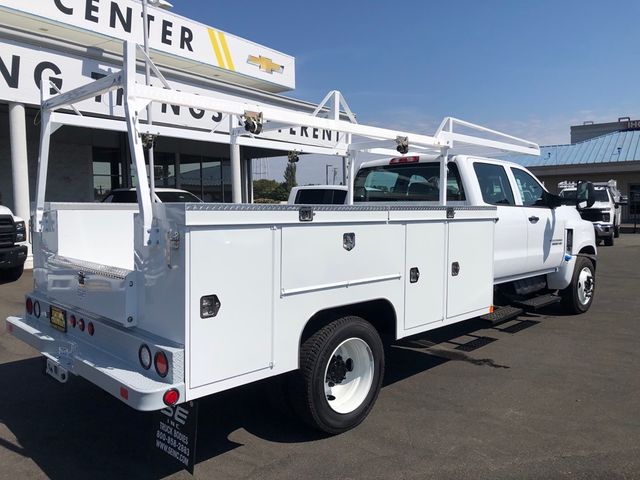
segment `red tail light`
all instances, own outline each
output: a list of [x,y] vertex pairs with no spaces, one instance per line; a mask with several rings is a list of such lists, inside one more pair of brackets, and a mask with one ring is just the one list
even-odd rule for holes
[[407,157],[402,157],[392,158],[389,163],[389,164],[393,165],[394,164],[398,164],[415,163],[419,161],[419,157],[417,156],[411,156]]
[[87,326],[88,335],[93,336],[95,331],[94,326],[92,322],[89,322]]
[[69,319],[70,326],[71,325],[74,329],[76,326],[76,322],[77,324],[76,317],[73,315],[71,315]]
[[84,331],[85,329],[85,323],[83,319],[79,319],[77,323],[80,331]]
[[176,389],[170,389],[163,395],[163,399],[164,403],[168,406],[172,406],[176,404],[178,402],[180,395],[178,390]]
[[160,376],[164,378],[168,373],[169,367],[167,358],[164,352],[157,352],[154,358],[154,363],[156,371]]
[[124,387],[120,387],[120,395],[124,400],[128,400],[128,390]]
[[41,314],[41,310],[40,303],[36,300],[33,304],[33,311],[36,318],[40,318]]
[[31,298],[27,298],[26,301],[26,310],[29,315],[31,315],[33,312],[33,302]]

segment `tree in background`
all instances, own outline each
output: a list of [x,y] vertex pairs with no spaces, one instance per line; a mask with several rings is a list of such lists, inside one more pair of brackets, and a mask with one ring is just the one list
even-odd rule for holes
[[280,183],[274,180],[262,179],[253,181],[253,191],[254,203],[279,203],[287,200],[290,192],[293,187],[297,186],[296,177],[296,164],[288,162],[284,172],[284,182]]
[[288,162],[284,172],[284,185],[286,186],[288,193],[293,187],[297,186],[296,176],[296,172],[297,168],[296,163]]

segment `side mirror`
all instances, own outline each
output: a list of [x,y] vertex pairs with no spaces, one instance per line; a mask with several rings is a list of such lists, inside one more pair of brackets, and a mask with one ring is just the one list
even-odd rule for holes
[[620,196],[620,197],[619,201],[616,202],[616,206],[623,206],[628,205],[628,197],[626,196]]
[[564,200],[561,196],[553,194],[546,192],[543,193],[544,197],[544,205],[552,209],[556,208],[566,203],[565,202]]
[[583,181],[577,183],[576,200],[576,205],[578,209],[583,209],[590,208],[595,202],[595,190],[593,184],[590,182],[581,182]]

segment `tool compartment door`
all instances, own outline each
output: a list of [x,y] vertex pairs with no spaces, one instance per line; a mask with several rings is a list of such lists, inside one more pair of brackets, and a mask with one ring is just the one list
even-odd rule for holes
[[[420,326],[435,322],[444,320],[444,309],[446,256],[442,253],[446,251],[445,234],[447,225],[443,222],[435,222],[431,223],[407,223],[406,228],[405,303],[406,301],[405,311],[404,328],[408,330]],[[417,282],[415,275],[412,282],[411,269],[417,269],[418,275]]]
[[448,272],[447,317],[452,318],[492,306],[493,287],[494,220],[474,220],[472,221],[454,221],[448,224],[449,231],[448,240],[449,249],[448,254]]
[[[190,387],[195,388],[270,367],[272,359],[272,301],[274,289],[274,252],[275,232],[268,227],[248,227],[228,228],[193,229],[190,233],[190,329],[188,333],[190,340]],[[200,299],[208,295],[217,295],[221,305],[216,317],[200,318]]]

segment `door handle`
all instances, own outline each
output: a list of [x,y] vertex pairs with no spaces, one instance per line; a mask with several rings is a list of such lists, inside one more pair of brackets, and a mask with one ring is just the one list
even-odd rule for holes
[[535,216],[531,216],[527,219],[532,223],[537,223],[539,221],[539,217]]

